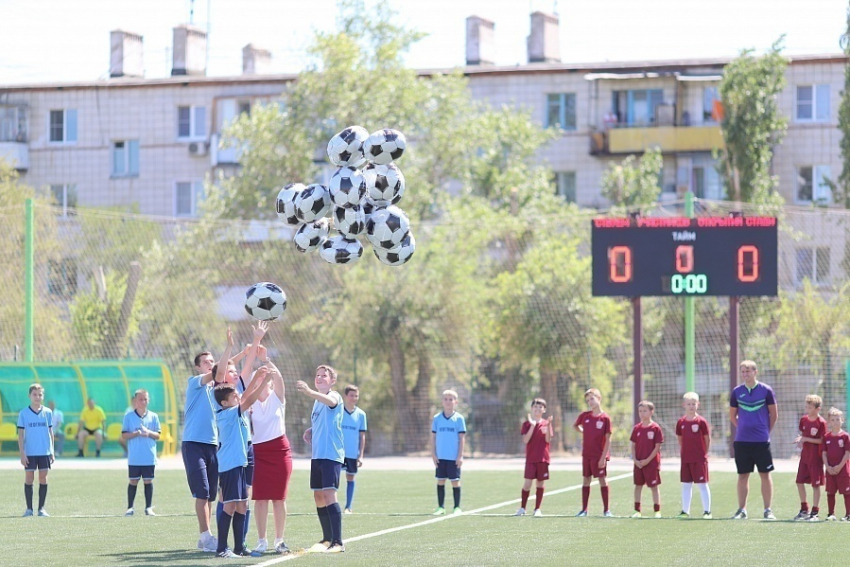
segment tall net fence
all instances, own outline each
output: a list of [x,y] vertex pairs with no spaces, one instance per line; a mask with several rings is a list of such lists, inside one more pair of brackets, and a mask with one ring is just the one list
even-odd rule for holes
[[[309,426],[311,401],[295,392],[295,379],[311,381],[316,365],[327,362],[339,370],[339,389],[352,382],[361,388],[360,405],[369,415],[367,454],[378,455],[427,451],[432,416],[440,410],[440,392],[456,388],[468,426],[467,447],[472,454],[519,454],[523,449],[518,432],[533,397],[544,396],[556,421],[556,450],[579,451],[580,437],[570,426],[584,407],[583,390],[598,387],[615,426],[612,453],[626,456],[632,421],[633,375],[631,302],[626,298],[593,298],[590,291],[590,213],[571,208],[530,228],[494,237],[484,226],[477,235],[457,219],[416,227],[417,250],[411,262],[396,269],[379,264],[368,249],[357,265],[335,266],[294,250],[291,229],[276,223],[147,217],[100,210],[61,211],[38,201],[35,211],[34,359],[40,361],[151,359],[164,361],[176,378],[178,405],[182,409],[183,379],[193,373],[192,357],[205,349],[219,357],[230,325],[241,347],[251,340],[251,321],[243,309],[244,290],[256,281],[276,281],[288,294],[288,308],[282,320],[273,324],[265,342],[287,385],[287,427],[296,452],[306,452],[300,433]],[[759,363],[760,379],[776,389],[781,411],[774,440],[776,456],[793,456],[797,424],[807,393],[822,395],[825,409],[834,406],[846,411],[848,365],[850,360],[849,217],[846,211],[787,209],[780,211],[780,297],[740,300],[740,354]],[[667,435],[665,455],[677,454],[674,429],[685,390],[684,307],[680,297],[643,298],[644,396],[656,404],[656,418]],[[713,429],[713,454],[726,454],[729,434],[729,298],[696,298],[696,388]],[[24,358],[24,207],[10,206],[0,210],[3,300],[0,304],[0,359]],[[730,204],[699,202],[697,215],[726,215]],[[645,215],[681,216],[681,209],[674,205],[643,211]],[[74,414],[78,409],[56,397],[57,406]]]

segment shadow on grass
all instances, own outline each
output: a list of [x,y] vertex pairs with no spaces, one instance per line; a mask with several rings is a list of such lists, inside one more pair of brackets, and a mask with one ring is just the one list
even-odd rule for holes
[[116,553],[105,553],[99,555],[107,565],[178,565],[188,567],[195,565],[209,565],[206,560],[216,558],[214,553],[203,553],[198,550],[178,549],[161,550],[138,552]]

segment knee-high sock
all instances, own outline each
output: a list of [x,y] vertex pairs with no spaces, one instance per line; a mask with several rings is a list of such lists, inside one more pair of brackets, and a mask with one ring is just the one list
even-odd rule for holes
[[32,502],[33,498],[33,488],[32,484],[25,484],[24,490],[27,509],[30,510],[33,508]]
[[834,515],[835,508],[836,496],[835,494],[827,494],[828,511],[828,515]]
[[216,507],[216,521],[218,522],[223,520],[222,515],[223,513],[224,515],[224,506],[222,502],[218,500]]
[[692,495],[692,491],[693,483],[686,483],[681,483],[681,487],[682,495],[681,493],[682,503],[682,511],[689,514],[690,510]]
[[697,484],[699,488],[704,511],[705,512],[711,512],[711,494],[709,486],[707,483],[701,483]]
[[850,516],[850,494],[845,494],[844,496],[845,514],[846,516]]
[[134,507],[134,502],[137,492],[137,485],[128,484],[128,489],[127,493],[128,501],[128,509]]
[[530,495],[530,491],[526,490],[521,490],[521,508],[525,509]]
[[456,508],[460,507],[461,497],[461,487],[459,486],[457,487],[453,487],[453,493],[454,507]]
[[243,540],[246,541],[250,526],[250,522],[251,512],[249,507],[245,514],[245,519],[243,531]]
[[152,507],[153,486],[152,482],[147,484],[144,484],[145,504],[146,509]]
[[330,529],[331,527],[331,543],[342,543],[342,511],[338,502],[335,502],[327,507]]
[[233,516],[227,513],[222,509],[221,514],[217,516],[218,545],[217,550],[218,553],[225,551],[227,547],[227,542]]
[[539,509],[541,507],[544,495],[544,488],[538,487],[537,486],[536,493],[535,509]]
[[600,487],[602,498],[604,511],[609,511],[609,487],[607,486]]
[[437,489],[438,507],[444,507],[445,499],[445,485],[437,484]]
[[582,486],[582,510],[587,512],[589,502],[590,490],[590,486]]
[[323,507],[321,508],[317,508],[317,512],[322,529],[323,534],[322,541],[332,542],[331,536],[332,535],[329,516],[328,507]]
[[356,481],[352,480],[347,482],[346,493],[346,500],[345,509],[351,509],[352,507],[354,495],[355,486],[355,482]]
[[239,553],[245,550],[245,540],[244,536],[246,516],[236,511],[233,515],[234,548],[235,553]]
[[48,484],[39,484],[39,506],[38,504],[39,509],[43,508],[46,501],[47,494],[48,488]]

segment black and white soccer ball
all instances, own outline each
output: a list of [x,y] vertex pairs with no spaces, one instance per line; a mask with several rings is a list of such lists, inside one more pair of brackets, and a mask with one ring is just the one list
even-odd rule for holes
[[365,217],[365,221],[368,222],[369,219],[374,212],[374,211],[385,207],[384,205],[377,205],[368,195],[361,201],[360,206],[363,211]]
[[367,195],[377,204],[388,205],[398,203],[401,199],[405,189],[405,179],[403,174],[399,168],[394,164],[380,165],[370,164],[363,170],[363,176],[365,180],[367,191]]
[[377,209],[371,216],[366,224],[366,237],[374,246],[389,250],[399,246],[409,231],[409,220],[406,214],[401,209],[393,205],[387,206],[389,207]]
[[378,165],[386,165],[401,157],[406,148],[406,141],[404,136],[400,131],[389,129],[383,129],[372,133],[365,142],[363,148],[366,159],[371,162]]
[[272,321],[277,319],[282,316],[287,306],[287,298],[285,293],[280,286],[270,282],[261,282],[253,285],[246,291],[245,308],[248,314],[256,319],[264,321]]
[[357,205],[356,206],[347,208],[340,207],[336,207],[333,213],[334,227],[344,236],[350,238],[354,238],[363,233],[365,229],[366,216],[361,206]]
[[331,206],[331,200],[329,191],[326,186],[319,184],[311,184],[299,193],[294,202],[295,210],[298,219],[302,222],[309,222],[326,216],[330,210]]
[[351,207],[359,204],[362,199],[366,194],[367,188],[366,181],[362,172],[354,167],[346,166],[338,169],[331,177],[328,187],[333,204],[338,207]]
[[306,187],[300,183],[293,183],[285,186],[279,193],[276,200],[276,211],[279,218],[289,225],[299,225],[301,221],[296,214],[295,201],[298,196]]
[[366,161],[363,150],[364,142],[369,138],[369,134],[367,130],[360,126],[350,126],[333,136],[329,142],[327,148],[327,153],[331,163],[339,167],[346,166],[361,167]]
[[317,249],[327,240],[329,233],[329,224],[327,218],[323,217],[307,223],[300,227],[296,233],[293,240],[298,251],[305,253],[313,251]]
[[320,251],[320,255],[323,260],[332,264],[348,264],[356,262],[361,258],[363,251],[363,246],[357,239],[350,239],[340,235],[331,237],[324,242]]
[[383,263],[390,266],[399,266],[409,261],[415,251],[415,240],[412,233],[409,231],[402,241],[400,245],[395,248],[388,250],[377,247],[373,248],[375,256]]

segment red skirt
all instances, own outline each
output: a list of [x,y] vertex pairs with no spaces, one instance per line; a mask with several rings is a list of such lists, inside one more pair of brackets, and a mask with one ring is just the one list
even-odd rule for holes
[[288,438],[284,435],[266,442],[253,444],[254,452],[254,463],[255,469],[254,474],[252,499],[256,501],[269,500],[285,500],[292,471],[292,459]]

